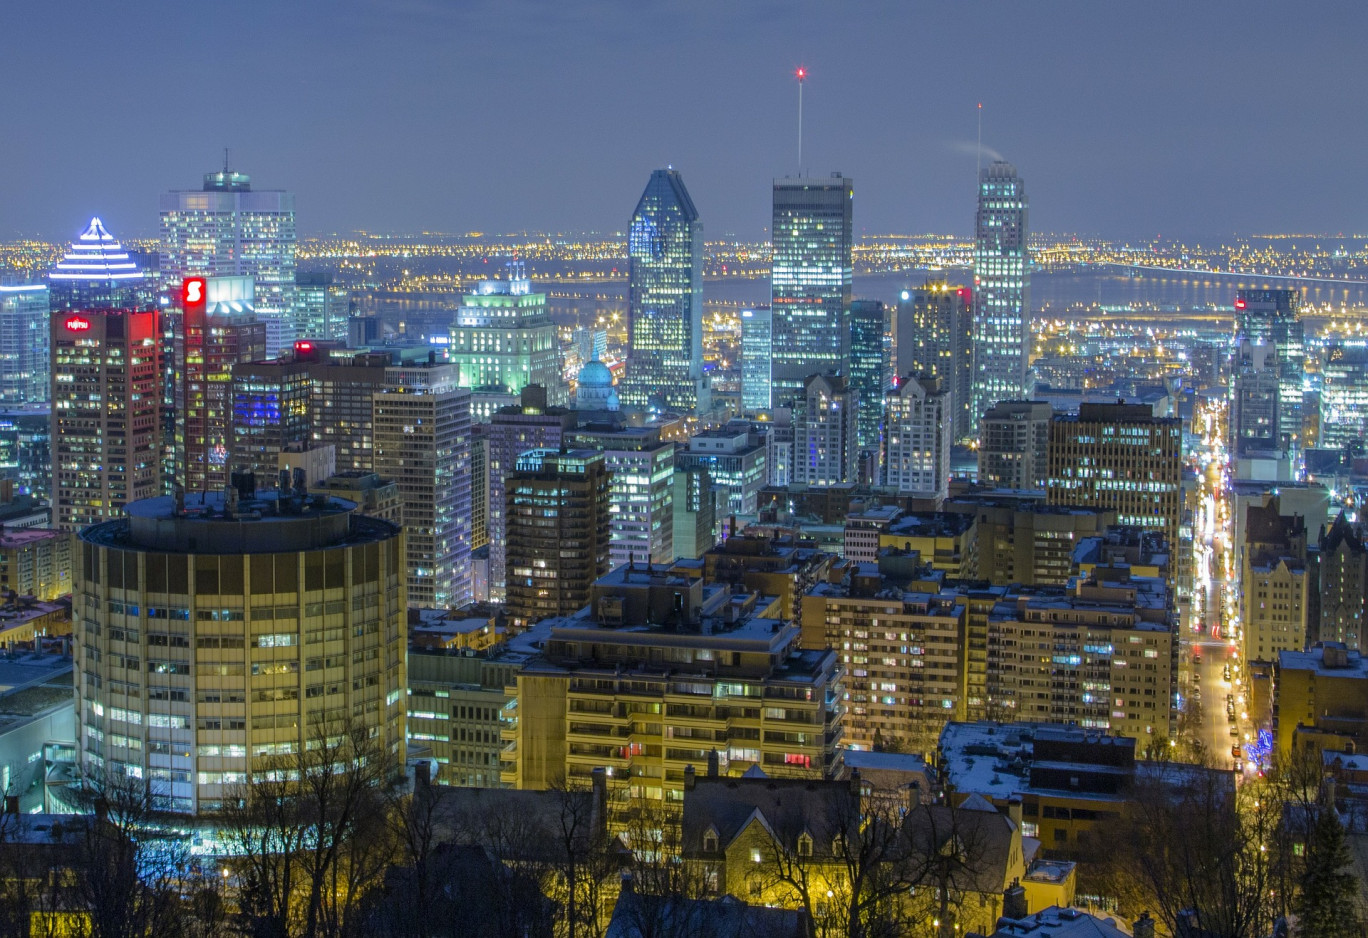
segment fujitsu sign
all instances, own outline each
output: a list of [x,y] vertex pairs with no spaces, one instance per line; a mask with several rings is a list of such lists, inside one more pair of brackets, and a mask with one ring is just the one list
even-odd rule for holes
[[66,330],[74,332],[80,332],[89,331],[92,327],[91,320],[78,316],[71,316],[66,319],[64,323]]

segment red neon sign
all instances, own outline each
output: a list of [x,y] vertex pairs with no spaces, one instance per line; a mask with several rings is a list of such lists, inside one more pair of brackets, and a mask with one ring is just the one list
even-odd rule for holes
[[204,306],[207,299],[206,280],[201,277],[184,279],[182,286],[182,308],[192,308]]
[[1247,304],[1245,300],[1241,298],[1237,298],[1234,303],[1234,307],[1237,309],[1245,309]]
[[305,352],[312,351],[314,346],[312,342],[303,340],[295,342],[294,347],[297,352]]
[[77,316],[73,316],[66,319],[64,323],[65,328],[69,331],[78,332],[91,330],[92,325],[90,320]]

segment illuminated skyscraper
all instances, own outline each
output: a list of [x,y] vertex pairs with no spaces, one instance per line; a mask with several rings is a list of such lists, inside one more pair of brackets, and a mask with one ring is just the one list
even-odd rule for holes
[[50,393],[49,314],[49,289],[45,284],[0,283],[0,403],[6,405],[40,403],[48,400]]
[[1336,342],[1327,346],[1321,368],[1323,387],[1321,396],[1320,447],[1341,448],[1368,438],[1368,348]]
[[744,412],[751,413],[769,410],[772,406],[771,381],[772,355],[772,315],[769,307],[741,310],[741,349],[742,405]]
[[888,391],[884,398],[886,412],[884,433],[885,439],[884,482],[901,493],[944,499],[948,492],[952,430],[953,393],[944,389],[940,379],[927,376],[910,375],[903,378],[896,389]]
[[794,431],[793,482],[813,486],[833,485],[857,481],[859,454],[857,431],[858,394],[850,388],[848,378],[838,375],[811,375],[805,380],[804,397],[795,410]]
[[386,368],[386,388],[374,394],[374,472],[398,483],[402,498],[408,575],[408,601],[413,606],[454,608],[471,602],[470,540],[471,536],[470,391],[458,387],[457,369],[449,364],[419,363]]
[[700,217],[678,171],[667,169],[654,171],[632,217],[629,235],[629,351],[625,379],[620,390],[621,402],[628,408],[689,412],[710,410],[710,391],[702,369],[702,269],[703,237]]
[[72,531],[121,516],[127,503],[160,494],[160,336],[157,311],[87,310],[78,313],[54,314],[50,321],[53,386],[51,445],[53,457],[53,526]]
[[265,357],[265,326],[256,319],[253,308],[253,283],[250,277],[188,278],[181,291],[181,328],[176,335],[174,347],[175,373],[175,480],[189,492],[220,491],[230,478],[232,400],[231,385],[234,364],[259,361]]
[[300,338],[345,341],[348,337],[349,304],[347,287],[336,284],[332,271],[296,272],[295,281],[295,320],[297,333]]
[[1235,299],[1236,342],[1265,343],[1275,348],[1279,378],[1279,444],[1282,449],[1290,451],[1301,447],[1305,369],[1305,353],[1302,322],[1299,315],[1300,293],[1296,290],[1263,290],[1239,290]]
[[773,312],[772,397],[776,406],[803,398],[805,379],[814,373],[847,372],[850,349],[847,322],[852,293],[853,205],[853,180],[836,172],[827,178],[776,178],[773,186],[771,303]]
[[[512,280],[483,280],[475,293],[465,296],[450,331],[449,360],[460,368],[460,386],[471,389],[476,419],[486,422],[493,412],[518,397],[525,386],[538,385],[544,388],[549,406],[564,406],[568,401],[568,390],[561,367],[560,344],[555,325],[548,314],[546,293],[532,291],[531,281],[515,269]],[[481,397],[490,402],[482,407]]]
[[973,300],[973,409],[969,417],[974,420],[998,401],[1028,399],[1033,389],[1027,386],[1029,307],[1029,264],[1027,244],[1028,201],[1024,185],[1011,164],[998,160],[980,172],[975,244],[973,257],[975,285]]
[[167,192],[161,198],[162,273],[166,291],[174,294],[185,277],[250,276],[255,280],[256,314],[268,327],[268,356],[276,357],[288,346],[299,329],[307,330],[309,323],[295,323],[296,230],[293,193],[280,190],[252,190],[248,175],[227,170],[206,174],[201,190]]
[[894,325],[896,373],[900,375],[922,374],[940,378],[942,387],[953,393],[953,432],[956,441],[972,436],[979,414],[973,412],[973,314],[971,292],[967,287],[950,285],[946,280],[928,280],[920,288],[901,291]]
[[886,371],[887,358],[883,348],[886,320],[885,306],[882,301],[869,299],[852,300],[850,308],[850,337],[849,374],[851,386],[858,394],[858,440],[861,451],[879,452],[883,396],[890,383],[890,377]]
[[63,259],[49,272],[50,304],[53,312],[99,309],[144,309],[154,307],[156,300],[156,285],[124,247],[104,227],[100,218],[91,218],[87,227],[70,246]]

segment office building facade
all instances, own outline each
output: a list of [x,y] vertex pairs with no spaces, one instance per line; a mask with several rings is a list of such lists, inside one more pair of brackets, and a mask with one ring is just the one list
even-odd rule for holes
[[159,203],[162,252],[160,267],[167,293],[173,294],[186,277],[251,276],[255,283],[255,310],[268,329],[268,357],[279,356],[308,324],[295,322],[296,233],[294,195],[284,190],[253,190],[248,176],[225,168],[222,172],[205,174],[202,189],[164,192]]
[[977,419],[979,444],[978,455],[978,480],[981,484],[1003,489],[1026,490],[1044,490],[1048,481],[1050,428],[1054,410],[1049,403],[1041,401],[1002,401],[994,404]]
[[742,408],[745,413],[751,414],[769,410],[772,406],[772,338],[773,316],[768,307],[741,310],[741,356]]
[[850,350],[848,371],[851,385],[859,396],[857,427],[858,443],[862,451],[878,454],[880,446],[880,427],[882,420],[882,400],[892,378],[886,369],[887,357],[884,348],[887,315],[884,303],[878,300],[858,299],[851,302],[849,315],[850,337]]
[[458,387],[456,366],[428,363],[386,368],[384,389],[373,394],[374,472],[398,483],[403,505],[409,605],[424,607],[458,607],[471,602],[470,562],[471,542],[470,391]]
[[52,315],[50,325],[53,385],[50,440],[53,459],[52,526],[69,532],[120,516],[127,503],[160,494],[161,390],[161,356],[159,315],[156,311],[94,310]]
[[857,393],[850,387],[848,379],[840,375],[814,374],[805,379],[800,407],[794,417],[794,450],[792,470],[792,483],[819,486],[840,484],[857,481],[859,454],[857,426],[859,401]]
[[0,283],[0,405],[9,406],[48,402],[50,394],[50,369],[49,286],[42,284]]
[[1302,447],[1305,368],[1304,328],[1300,315],[1301,294],[1298,290],[1249,289],[1238,291],[1235,299],[1236,341],[1268,344],[1276,350],[1276,366],[1279,376],[1279,424],[1280,450],[1291,451]]
[[629,230],[628,353],[626,376],[619,394],[627,408],[683,413],[704,412],[711,408],[710,391],[703,369],[702,322],[702,293],[703,231],[698,212],[677,170],[654,170],[632,216]]
[[548,405],[564,407],[568,400],[568,390],[562,371],[559,337],[547,309],[547,294],[532,291],[532,283],[515,268],[513,280],[483,280],[475,293],[464,297],[450,332],[447,360],[460,368],[460,385],[482,395],[510,395],[515,399],[526,386],[537,385],[545,389]]
[[806,378],[816,372],[847,372],[850,350],[848,318],[853,286],[853,180],[838,173],[826,178],[777,178],[773,185],[771,297],[772,321],[772,400],[779,406],[804,396]]
[[974,274],[973,307],[973,404],[971,413],[975,418],[1000,400],[1021,400],[1031,396],[1028,378],[1030,308],[1029,301],[1029,254],[1027,244],[1028,204],[1024,184],[1011,164],[997,160],[980,172],[973,258]]
[[335,282],[333,271],[295,272],[295,320],[298,337],[305,339],[345,342],[348,338],[349,298],[347,288]]

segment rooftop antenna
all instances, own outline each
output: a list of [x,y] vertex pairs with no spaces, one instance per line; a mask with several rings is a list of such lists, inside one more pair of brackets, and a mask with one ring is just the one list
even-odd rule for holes
[[224,167],[223,171],[225,176],[227,176],[229,172],[229,148],[224,146]]
[[975,187],[978,188],[981,171],[982,143],[982,112],[983,106],[980,101],[977,106],[977,111],[978,133],[976,155],[976,170]]
[[794,73],[798,83],[798,176],[802,178],[802,126],[803,104],[803,88],[807,74],[805,67],[799,66]]

